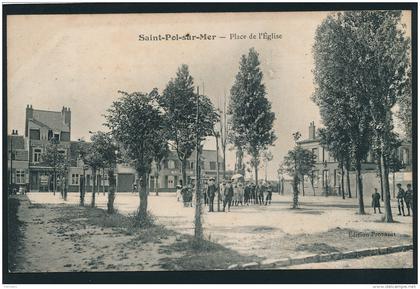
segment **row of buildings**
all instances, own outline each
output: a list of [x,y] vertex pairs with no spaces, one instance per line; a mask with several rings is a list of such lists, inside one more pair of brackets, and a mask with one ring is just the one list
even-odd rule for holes
[[[26,108],[25,127],[24,135],[19,135],[15,129],[8,137],[8,161],[9,183],[19,187],[24,187],[32,192],[53,191],[53,168],[45,164],[42,159],[43,152],[53,138],[59,141],[59,151],[61,155],[69,160],[70,166],[67,173],[68,191],[80,191],[80,176],[85,174],[87,191],[91,191],[93,184],[92,172],[89,167],[85,166],[79,157],[77,148],[80,141],[71,140],[71,108],[63,107],[61,111],[53,111],[34,109],[30,104]],[[308,138],[297,142],[304,148],[312,151],[316,158],[316,164],[312,173],[313,187],[309,178],[305,178],[304,185],[307,192],[317,195],[333,194],[339,194],[340,189],[341,171],[337,162],[320,143],[320,139],[317,135],[315,126],[313,122],[309,125],[309,133]],[[155,180],[156,175],[154,170],[150,173],[149,182],[149,188],[154,192],[157,182],[160,189],[164,191],[174,191],[182,178],[180,162],[175,152],[171,151],[166,159],[162,162],[158,182]],[[406,141],[398,148],[397,155],[405,167],[402,171],[392,175],[390,180],[391,186],[395,189],[395,182],[404,184],[412,182],[412,148],[410,142]],[[136,171],[127,164],[118,164],[115,170],[118,192],[131,192],[136,179]],[[204,178],[215,177],[217,173],[217,166],[221,172],[222,161],[221,155],[217,160],[216,150],[204,150],[201,156],[201,171]],[[380,188],[379,179],[376,172],[377,167],[371,152],[362,164],[364,188],[368,191],[373,191],[374,187]],[[107,191],[108,187],[107,171],[99,170],[97,177],[98,191]],[[193,153],[187,164],[187,178],[193,178],[195,165],[195,153]],[[286,182],[282,191],[286,192],[291,191],[291,185]],[[356,194],[355,177],[351,177],[351,186]],[[230,170],[227,174],[227,179],[234,173]],[[278,188],[275,184],[274,189]]]
[[[63,107],[61,111],[54,111],[35,109],[29,104],[26,108],[25,130],[22,136],[15,129],[8,137],[8,169],[9,183],[17,188],[23,187],[32,192],[41,192],[52,191],[54,187],[53,168],[44,163],[42,157],[46,147],[50,142],[52,138],[58,140],[58,151],[63,157],[68,159],[70,164],[67,177],[69,191],[80,191],[80,176],[85,174],[87,191],[91,191],[93,184],[92,172],[89,167],[85,166],[79,157],[77,148],[80,141],[71,140],[71,108]],[[170,152],[167,158],[162,162],[158,182],[159,188],[166,191],[174,191],[182,178],[180,162],[175,152]],[[118,192],[131,192],[136,179],[136,171],[127,164],[118,164],[115,170]],[[222,167],[221,156],[217,165],[216,151],[210,150],[204,150],[201,155],[201,170],[204,178],[214,177],[217,173],[217,166]],[[99,170],[97,177],[98,191],[107,191],[108,187],[107,171]],[[189,179],[194,176],[195,154],[189,159],[186,173]],[[149,185],[150,189],[155,191],[156,184],[154,171],[150,174]],[[61,183],[57,180],[58,191]],[[228,172],[229,176],[233,172]]]

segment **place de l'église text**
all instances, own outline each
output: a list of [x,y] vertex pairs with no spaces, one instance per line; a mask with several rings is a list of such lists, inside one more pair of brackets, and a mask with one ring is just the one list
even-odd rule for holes
[[203,33],[199,34],[192,34],[188,33],[184,34],[138,34],[138,40],[143,42],[164,41],[192,41],[201,40],[208,41],[220,39],[233,40],[247,40],[245,39],[254,40],[277,40],[282,39],[282,34],[274,33],[261,32],[259,33],[251,33],[247,34],[239,33],[231,33],[227,35],[220,35]]

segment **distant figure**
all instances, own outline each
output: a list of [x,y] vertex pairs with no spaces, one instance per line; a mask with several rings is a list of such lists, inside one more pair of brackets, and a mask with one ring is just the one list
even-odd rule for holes
[[184,207],[192,207],[192,190],[191,185],[189,185],[182,188],[181,193],[183,199]]
[[207,190],[206,194],[208,198],[209,210],[209,212],[214,212],[214,200],[217,189],[216,185],[215,184],[215,180],[212,178],[211,178],[208,183]]
[[244,203],[247,205],[249,205],[250,198],[251,192],[251,188],[249,184],[250,183],[246,183],[244,190]]
[[373,189],[376,191],[372,194],[372,207],[374,208],[374,212],[376,215],[376,208],[378,208],[379,212],[379,214],[381,214],[380,203],[380,199],[381,197],[379,193],[378,192],[377,188]]
[[226,185],[224,195],[223,210],[225,213],[226,204],[228,207],[228,211],[230,211],[230,207],[232,202],[233,195],[234,195],[232,183],[233,182],[229,181],[228,182]]
[[135,181],[132,186],[132,193],[138,192],[137,191],[137,185]]
[[267,194],[265,202],[265,205],[270,204],[271,204],[272,194],[272,189],[270,184],[267,184]]
[[411,184],[408,184],[407,187],[407,189],[404,195],[404,199],[407,209],[408,213],[407,216],[410,216],[410,207],[412,211],[413,209],[413,192],[411,188]]
[[240,203],[242,207],[244,200],[244,188],[242,183],[238,183],[238,204]]
[[263,205],[264,203],[264,198],[265,188],[263,184],[261,185],[260,186],[258,192],[258,204]]
[[397,183],[398,192],[397,196],[398,210],[399,211],[398,215],[401,215],[401,211],[402,211],[402,215],[405,216],[404,207],[404,198],[405,192],[402,188],[400,182],[398,185]]
[[176,188],[176,193],[177,201],[179,202],[181,200],[182,196],[181,192],[182,190],[182,185],[177,185]]
[[206,181],[205,185],[205,189],[206,187],[207,189],[202,190],[204,191],[204,204],[205,206],[209,204],[209,197],[207,191],[208,191],[208,185],[209,185]]
[[236,182],[233,186],[233,205],[236,206],[238,205],[239,197],[239,190],[238,185]]

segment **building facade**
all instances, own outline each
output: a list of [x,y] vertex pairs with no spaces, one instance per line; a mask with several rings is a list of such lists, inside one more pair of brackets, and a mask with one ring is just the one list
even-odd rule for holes
[[[43,155],[46,150],[47,146],[51,144],[52,139],[56,140],[57,149],[60,155],[68,161],[69,165],[67,172],[67,187],[69,192],[76,192],[80,190],[80,179],[83,175],[85,179],[86,192],[90,192],[93,188],[93,178],[91,169],[83,163],[78,154],[78,148],[80,141],[71,141],[71,108],[63,107],[61,111],[53,111],[34,109],[31,104],[26,106],[25,131],[24,135],[18,135],[17,131],[13,130],[12,135],[8,135],[8,175],[13,177],[11,183],[9,178],[9,183],[33,192],[48,192],[54,190],[54,168],[44,162]],[[152,165],[152,170],[149,176],[149,187],[152,192],[158,187],[162,191],[174,191],[182,179],[181,164],[175,152],[171,150],[166,158],[161,163],[161,168],[157,182],[156,165]],[[116,181],[116,192],[132,192],[137,175],[133,167],[127,164],[118,164],[114,170]],[[220,178],[222,178],[222,158],[219,154],[219,163],[217,164],[217,156],[215,150],[203,150],[200,161],[201,172],[204,179],[217,176],[217,165],[220,169]],[[99,169],[96,176],[98,192],[108,192],[108,171],[104,169]],[[188,160],[186,173],[189,180],[195,175],[195,151]],[[56,191],[61,190],[61,182],[57,176]],[[233,172],[227,172],[227,178],[231,176]]]
[[[328,151],[327,149],[320,144],[320,139],[317,134],[314,122],[311,122],[309,126],[309,131],[308,138],[297,142],[301,146],[314,154],[316,163],[311,177],[305,176],[305,180],[304,182],[305,188],[309,194],[313,193],[316,195],[326,195],[324,194],[336,195],[340,194],[341,182],[341,170],[337,161]],[[362,176],[364,183],[364,187],[373,192],[374,187],[380,189],[380,180],[376,173],[377,167],[372,152],[369,152],[362,165]],[[404,164],[404,169],[398,174],[402,174],[405,172],[411,172],[412,162],[412,152],[411,143],[405,140],[396,152],[399,159]],[[350,172],[351,178],[351,182],[353,189],[353,193],[357,193],[357,189],[354,172]],[[391,180],[391,186],[395,186],[395,174]],[[409,182],[407,176],[403,178]],[[313,189],[312,187],[311,178],[313,179]]]

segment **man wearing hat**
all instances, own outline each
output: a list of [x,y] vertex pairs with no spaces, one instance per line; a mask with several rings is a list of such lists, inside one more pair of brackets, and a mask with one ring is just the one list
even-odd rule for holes
[[215,179],[214,178],[210,178],[208,184],[207,190],[207,194],[209,205],[209,212],[214,212],[214,202],[215,194],[217,190],[215,183]]
[[223,211],[225,211],[226,205],[228,205],[228,211],[230,211],[231,201],[232,203],[232,198],[234,193],[233,190],[232,181],[230,180],[228,180],[228,182],[225,188],[224,197],[223,207]]
[[404,205],[404,200],[405,192],[402,188],[400,183],[397,184],[398,192],[397,196],[398,210],[399,211],[398,215],[401,215],[401,211],[402,211],[402,215],[405,216]]

